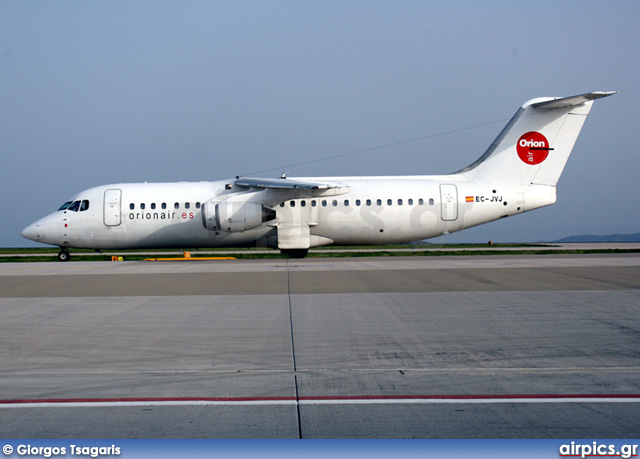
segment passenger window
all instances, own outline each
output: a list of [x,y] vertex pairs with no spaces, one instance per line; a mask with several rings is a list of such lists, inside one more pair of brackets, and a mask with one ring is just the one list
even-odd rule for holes
[[304,200],[303,199],[300,203],[301,207],[306,207],[306,201]]
[[293,207],[291,208],[295,207],[295,201],[291,200],[293,201],[290,201],[290,207]]
[[161,207],[163,210],[167,208],[167,204],[163,202],[161,206]]
[[156,209],[156,205],[155,203],[151,203],[151,204],[150,206],[152,210]]
[[344,204],[345,206],[349,206],[349,200],[344,200]]
[[87,200],[83,200],[80,207],[80,211],[85,211],[89,209],[89,201]]
[[381,199],[377,199],[376,203],[379,207],[380,206],[382,205],[382,201]]
[[418,205],[423,205],[424,203],[424,201],[421,197],[418,202],[420,204]]
[[130,203],[130,207],[129,205],[130,210],[134,210],[135,209],[135,205],[134,203]]
[[392,200],[390,199],[387,200],[387,205],[390,206],[392,205]]
[[284,207],[285,206],[285,202],[281,202],[283,203],[280,203],[280,207]]
[[176,202],[174,204],[174,209],[179,209],[179,204],[180,203]]
[[144,210],[146,206],[146,205],[145,203],[141,203],[140,206],[141,209]]
[[411,206],[413,205],[413,199],[408,199],[408,205]]
[[399,206],[402,206],[403,205],[403,201],[402,199],[398,199],[397,203],[398,203]]
[[434,205],[434,199],[430,198],[432,199],[429,199],[429,203],[430,205]]
[[185,209],[189,209],[190,208],[190,204],[191,203],[187,202],[185,204]]
[[317,202],[314,200],[311,201],[311,206],[314,207],[318,206],[317,205]]
[[370,199],[367,199],[366,201],[366,205],[369,206],[371,206],[372,202]]
[[337,200],[333,200],[332,203],[332,204],[334,207],[338,205],[338,201]]
[[68,210],[72,211],[77,212],[80,206],[80,201],[75,201],[69,206]]
[[196,209],[200,209],[201,205],[201,203],[199,202],[197,202],[195,203]]
[[356,206],[361,206],[361,200],[357,199],[355,202]]
[[65,202],[58,210],[60,211],[68,209],[68,208],[72,203],[72,201],[67,201],[69,202]]
[[322,206],[325,207],[327,206],[327,201],[325,200],[322,201]]

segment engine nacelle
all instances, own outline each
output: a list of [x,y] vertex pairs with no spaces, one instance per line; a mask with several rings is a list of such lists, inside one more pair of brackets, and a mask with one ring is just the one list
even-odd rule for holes
[[209,201],[203,205],[202,215],[203,217],[203,225],[209,230],[216,231],[240,232],[261,226],[265,222],[272,220],[276,218],[276,214],[274,210],[267,208],[258,203],[246,202],[235,202],[226,200],[219,202]]

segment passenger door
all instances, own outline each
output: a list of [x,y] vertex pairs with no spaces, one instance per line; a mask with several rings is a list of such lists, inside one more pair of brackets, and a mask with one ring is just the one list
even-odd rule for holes
[[119,189],[110,189],[105,191],[104,198],[104,224],[107,226],[119,226],[121,223],[121,197],[122,191]]
[[456,185],[450,184],[440,184],[441,204],[441,215],[443,221],[455,221],[458,217],[458,204],[457,189]]

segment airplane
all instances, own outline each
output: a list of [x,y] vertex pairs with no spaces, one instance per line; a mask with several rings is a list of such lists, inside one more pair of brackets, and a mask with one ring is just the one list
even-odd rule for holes
[[244,177],[213,182],[143,183],[108,184],[82,191],[67,201],[57,210],[26,227],[21,234],[27,239],[60,247],[59,261],[70,260],[69,248],[106,249],[204,248],[223,247],[265,247],[277,249],[292,258],[304,258],[311,247],[403,243],[433,238],[556,203],[556,185],[594,101],[619,91],[589,93],[568,97],[547,97],[532,99],[522,105],[482,156],[469,166],[452,174],[431,176],[327,177],[274,178]]

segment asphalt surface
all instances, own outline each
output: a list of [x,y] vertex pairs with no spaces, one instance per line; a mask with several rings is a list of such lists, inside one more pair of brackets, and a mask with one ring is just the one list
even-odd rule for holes
[[636,438],[640,421],[640,254],[627,255],[440,257],[164,262],[79,262],[0,265],[0,423],[6,438]]

